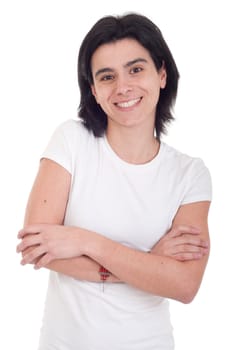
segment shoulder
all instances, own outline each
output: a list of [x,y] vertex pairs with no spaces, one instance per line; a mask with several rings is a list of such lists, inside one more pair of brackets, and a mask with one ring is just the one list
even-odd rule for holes
[[191,156],[180,151],[166,144],[163,144],[163,163],[166,169],[170,182],[173,178],[173,181],[178,188],[182,188],[183,192],[182,204],[198,201],[207,200],[211,200],[212,194],[212,184],[210,172],[204,161],[199,157]]
[[69,119],[63,122],[57,126],[52,135],[43,153],[42,154],[41,158],[47,158],[52,160],[63,166],[67,170],[72,173],[76,163],[79,159],[85,153],[89,139],[93,139],[94,137],[84,126],[80,120]]
[[91,135],[91,133],[86,129],[81,120],[77,119],[69,119],[65,121],[58,125],[55,131],[55,132],[59,132],[65,134],[72,135],[72,134],[76,136],[79,135],[83,135],[83,137],[86,137]]
[[95,139],[95,137],[92,132],[88,131],[81,120],[77,119],[68,119],[57,126],[53,134],[52,139],[58,140],[56,141],[64,144],[72,150],[79,149],[85,145],[90,141]]
[[184,153],[177,149],[165,143],[162,143],[163,153],[162,151],[163,157],[163,161],[171,166],[175,169],[178,169],[180,172],[193,171],[193,170],[198,171],[202,169],[207,169],[207,168],[202,158]]

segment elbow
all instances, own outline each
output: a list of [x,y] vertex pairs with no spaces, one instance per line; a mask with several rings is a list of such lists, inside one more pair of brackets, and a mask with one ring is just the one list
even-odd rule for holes
[[192,294],[185,293],[177,300],[184,304],[190,304],[193,300],[195,296],[196,295]]
[[190,304],[194,299],[198,291],[199,287],[191,283],[187,283],[183,285],[182,285],[180,290],[179,291],[178,295],[176,299],[177,300],[184,304]]

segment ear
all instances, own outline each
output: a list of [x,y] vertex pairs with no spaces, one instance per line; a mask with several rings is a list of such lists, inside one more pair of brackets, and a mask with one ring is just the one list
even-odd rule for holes
[[159,71],[160,79],[160,88],[163,89],[166,87],[167,78],[167,74],[165,66],[165,65],[164,61],[163,64]]

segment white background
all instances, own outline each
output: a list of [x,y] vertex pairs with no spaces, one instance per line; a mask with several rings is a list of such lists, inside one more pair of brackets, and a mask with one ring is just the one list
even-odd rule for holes
[[231,205],[229,201],[232,195],[231,186],[232,173],[230,165],[231,161],[231,88],[232,72],[231,33],[232,29],[229,1],[154,1],[120,0],[114,1],[24,0],[18,1],[7,0],[0,2],[0,108],[1,124],[0,131],[1,173],[0,192],[1,196],[0,313],[0,349],[36,350],[41,321],[48,274],[46,270],[34,271],[31,266],[21,267],[19,264],[20,258],[15,252],[17,230],[21,229],[26,201],[37,170],[39,158],[55,127],[64,120],[76,117],[79,100],[76,72],[76,64],[79,45],[85,34],[100,16],[111,14],[121,14],[127,11],[136,11],[148,16],[160,27],[177,63],[181,76],[178,98],[175,111],[176,121],[169,129],[169,136],[164,138],[165,142],[191,155],[202,157],[212,173],[214,194],[209,220],[212,245],[211,255],[201,288],[195,300],[189,306],[171,301],[172,321],[174,326],[177,350],[232,349],[231,330],[232,295],[231,276]]

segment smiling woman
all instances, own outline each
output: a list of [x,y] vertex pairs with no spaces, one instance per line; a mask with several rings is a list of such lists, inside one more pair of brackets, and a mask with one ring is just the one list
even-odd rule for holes
[[[101,107],[107,116],[107,121],[108,141],[110,136],[111,125],[113,122],[112,131],[117,127],[117,133],[123,132],[125,126],[135,127],[145,132],[144,123],[151,125],[145,129],[149,131],[149,135],[144,135],[147,141],[154,138],[153,133],[155,120],[154,116],[160,93],[160,89],[164,88],[166,84],[166,70],[162,65],[158,72],[149,52],[137,40],[126,38],[118,41],[100,46],[93,54],[91,62],[91,66],[93,77],[92,92],[97,102]],[[106,67],[109,61],[111,67]]]
[[78,349],[93,350],[174,350],[174,344],[169,313],[168,297],[186,304],[192,301],[200,286],[209,255],[209,236],[207,220],[211,197],[211,183],[209,171],[201,159],[191,157],[175,149],[161,141],[161,136],[172,117],[171,110],[176,97],[179,74],[175,62],[159,29],[146,17],[136,14],[130,14],[119,17],[108,16],[99,20],[85,37],[80,48],[78,64],[78,74],[81,97],[78,120],[68,120],[58,126],[42,155],[39,170],[29,198],[25,216],[25,223],[18,235],[20,242],[16,250],[23,255],[21,265],[32,264],[37,268],[46,268],[50,270],[50,277],[39,346],[39,350],[74,350]]
[[[104,80],[112,80],[115,66],[114,68],[111,63],[115,56],[116,52],[112,49],[124,44],[123,50],[117,52],[120,56],[120,61],[124,68],[133,73],[140,71],[146,63],[151,62],[157,72],[163,71],[168,76],[163,78],[163,83],[166,87],[160,93],[159,100],[156,109],[155,127],[157,140],[165,130],[166,124],[173,119],[171,109],[176,97],[179,74],[175,62],[169,49],[158,27],[146,17],[132,14],[128,14],[120,19],[112,16],[105,17],[99,20],[87,34],[80,48],[78,63],[78,77],[81,94],[81,98],[79,111],[79,115],[84,121],[85,125],[88,129],[93,131],[95,136],[101,136],[106,131],[107,123],[107,118],[105,113],[101,106],[97,106],[92,94],[90,94],[89,87],[96,83],[98,74],[101,73]],[[91,71],[94,57],[101,48],[106,46],[107,43],[107,49],[104,53],[104,66],[95,67],[95,72]],[[132,57],[126,44],[129,41],[137,49],[136,56]],[[125,49],[124,60],[122,56]],[[97,112],[98,118],[95,117]],[[142,53],[141,58],[139,53]]]

